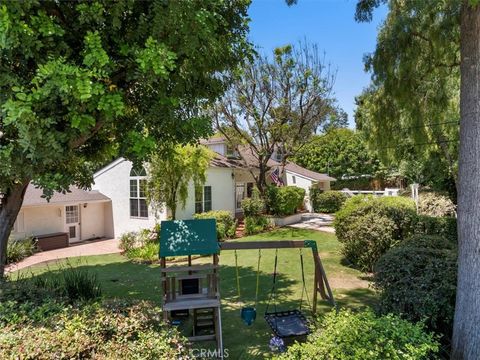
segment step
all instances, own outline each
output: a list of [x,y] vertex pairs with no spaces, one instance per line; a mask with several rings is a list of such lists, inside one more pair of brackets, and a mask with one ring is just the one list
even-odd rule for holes
[[214,326],[214,321],[212,320],[208,321],[199,321],[194,325],[197,327],[209,327]]

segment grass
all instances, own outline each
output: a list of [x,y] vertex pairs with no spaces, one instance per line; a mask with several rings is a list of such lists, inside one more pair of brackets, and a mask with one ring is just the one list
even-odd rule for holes
[[[260,273],[260,287],[257,320],[252,326],[248,327],[242,324],[239,314],[241,307],[245,305],[253,305],[255,294],[256,268],[259,250],[240,250],[238,255],[241,289],[241,299],[237,297],[234,251],[223,251],[220,256],[220,262],[222,266],[220,271],[221,283],[223,334],[225,347],[228,348],[232,359],[255,359],[268,357],[268,344],[271,334],[263,318],[263,314],[272,284],[275,250],[262,250]],[[283,228],[266,233],[243,238],[238,241],[261,240],[299,240],[307,239],[316,240],[323,265],[339,306],[344,307],[358,307],[372,305],[376,299],[372,290],[368,288],[368,282],[362,279],[362,273],[342,264],[342,257],[339,252],[339,243],[333,234],[301,229]],[[108,298],[124,298],[149,300],[160,303],[161,299],[160,274],[158,265],[149,265],[133,263],[120,254],[113,254],[69,259],[70,266],[84,267],[97,272],[98,279],[101,283],[103,295]],[[299,249],[278,249],[278,309],[293,309],[299,307],[302,289]],[[303,249],[307,289],[311,301],[313,277],[313,260],[309,249]],[[60,271],[63,261],[54,264],[34,266],[24,271],[34,274],[39,274],[51,271]],[[330,311],[331,307],[323,301],[319,300],[318,305],[319,314]]]

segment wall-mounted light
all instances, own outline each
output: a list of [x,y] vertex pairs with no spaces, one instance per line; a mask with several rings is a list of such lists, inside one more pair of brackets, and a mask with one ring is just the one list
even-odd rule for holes
[[85,203],[83,205],[84,208],[87,208],[87,205],[89,204]]

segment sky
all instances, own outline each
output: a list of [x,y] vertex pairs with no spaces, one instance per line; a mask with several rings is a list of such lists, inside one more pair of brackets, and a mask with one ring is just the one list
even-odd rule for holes
[[364,54],[374,51],[375,47],[378,28],[385,18],[387,10],[383,7],[377,9],[371,23],[357,23],[354,19],[356,0],[299,0],[296,5],[288,7],[284,0],[253,0],[249,12],[251,20],[250,27],[250,40],[258,47],[260,52],[269,54],[276,47],[288,44],[294,44],[305,39],[309,42],[316,43],[321,51],[325,51],[326,59],[338,71],[334,87],[335,95],[340,105],[348,114],[350,127],[354,128],[354,117],[355,99],[370,82],[370,74],[364,72],[363,58]]

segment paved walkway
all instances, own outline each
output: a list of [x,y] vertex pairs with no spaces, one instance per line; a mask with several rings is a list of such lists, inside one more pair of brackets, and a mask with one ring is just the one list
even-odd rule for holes
[[122,252],[118,247],[118,239],[108,239],[106,240],[100,240],[86,241],[78,244],[70,245],[69,247],[41,252],[39,252],[31,256],[16,264],[13,264],[7,267],[7,272],[10,272],[26,268],[33,265],[48,262],[54,261],[61,259],[73,257],[117,253]]
[[321,214],[311,213],[303,215],[301,221],[297,223],[289,225],[291,227],[303,229],[307,229],[327,232],[332,233],[336,233],[332,225],[334,219],[332,215],[326,214]]

